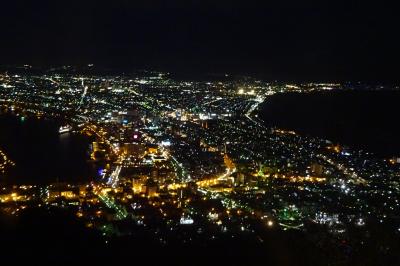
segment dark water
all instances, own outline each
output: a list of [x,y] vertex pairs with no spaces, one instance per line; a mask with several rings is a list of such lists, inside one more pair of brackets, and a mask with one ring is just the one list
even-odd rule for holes
[[72,134],[67,134],[59,135],[58,130],[59,125],[56,121],[31,118],[23,118],[8,114],[0,114],[0,147],[8,156],[12,160],[16,163],[16,166],[6,173],[6,176],[2,176],[0,181],[4,181],[10,183],[49,183],[57,181],[76,182],[84,181],[93,178],[97,172],[94,165],[88,162],[90,140],[84,136]]
[[400,92],[390,91],[330,91],[306,94],[290,93],[271,96],[261,107],[260,116],[264,121],[266,125],[295,130],[301,133],[325,138],[355,148],[373,152],[377,155],[382,157],[393,156],[400,156]]

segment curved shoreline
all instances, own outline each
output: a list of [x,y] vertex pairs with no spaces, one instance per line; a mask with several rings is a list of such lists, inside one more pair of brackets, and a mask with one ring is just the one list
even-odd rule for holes
[[395,103],[397,99],[400,101],[400,92],[395,91],[387,92],[382,92],[364,91],[360,92],[350,91],[332,91],[328,93],[324,92],[316,92],[304,94],[296,93],[291,93],[277,94],[270,97],[260,105],[257,111],[258,117],[266,127],[275,127],[287,130],[292,130],[303,135],[326,139],[349,146],[353,149],[364,150],[375,154],[381,157],[400,156],[400,141],[398,137],[396,126],[396,107]]
[[11,166],[15,166],[15,164],[12,160],[8,159],[7,155],[0,149],[0,174],[5,173],[6,168],[10,167]]

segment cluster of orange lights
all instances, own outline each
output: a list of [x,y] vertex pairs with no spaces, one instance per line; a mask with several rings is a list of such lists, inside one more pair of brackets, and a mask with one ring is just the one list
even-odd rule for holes
[[219,181],[218,178],[210,178],[212,179],[207,179],[199,181],[196,182],[196,184],[200,187],[207,187],[217,185]]

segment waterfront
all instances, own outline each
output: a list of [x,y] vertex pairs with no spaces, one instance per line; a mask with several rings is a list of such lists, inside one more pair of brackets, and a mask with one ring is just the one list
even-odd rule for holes
[[16,165],[10,168],[3,177],[1,181],[14,184],[21,183],[50,183],[58,181],[62,182],[67,181],[82,182],[86,181],[94,176],[96,172],[92,164],[88,162],[89,157],[88,153],[90,144],[90,140],[82,135],[68,133],[60,135],[58,132],[58,122],[54,120],[40,119],[9,114],[0,114],[0,147]]

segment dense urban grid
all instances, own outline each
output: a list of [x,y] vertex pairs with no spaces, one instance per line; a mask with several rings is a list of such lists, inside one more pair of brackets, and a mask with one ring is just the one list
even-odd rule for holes
[[[289,92],[307,93],[322,90],[352,90],[352,85],[330,84],[292,84],[270,83],[250,78],[233,79],[228,76],[212,81],[184,81],[172,78],[170,74],[143,71],[128,75],[109,75],[81,74],[69,66],[36,74],[19,74],[4,72],[0,74],[0,102],[2,110],[23,117],[36,117],[40,119],[57,119],[62,122],[59,134],[82,134],[92,138],[91,161],[103,166],[98,176],[86,182],[67,183],[57,182],[47,185],[3,183],[0,193],[0,207],[3,212],[16,216],[28,208],[68,209],[89,228],[101,231],[105,242],[115,237],[126,236],[134,237],[141,230],[152,236],[163,246],[173,242],[188,243],[207,243],[216,239],[248,238],[257,243],[265,242],[265,231],[307,232],[327,236],[341,250],[350,250],[368,240],[371,228],[382,227],[394,238],[400,238],[400,158],[380,159],[365,151],[354,150],[324,139],[302,135],[292,131],[266,127],[258,116],[258,106],[274,94]],[[15,164],[0,147],[0,176],[4,176]],[[393,248],[389,243],[378,242],[382,254]],[[320,236],[315,242],[326,245]]]

